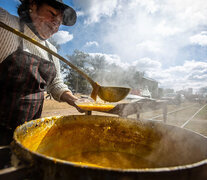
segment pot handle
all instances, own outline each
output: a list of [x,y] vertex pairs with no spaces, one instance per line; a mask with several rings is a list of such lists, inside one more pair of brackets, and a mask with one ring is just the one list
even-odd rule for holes
[[11,151],[10,146],[0,146],[0,164],[1,168],[6,165],[11,167],[0,169],[0,179],[22,179],[26,178],[26,177],[30,171],[29,172],[30,168],[32,172],[32,167],[30,166],[22,165],[15,167],[10,165],[11,158]]

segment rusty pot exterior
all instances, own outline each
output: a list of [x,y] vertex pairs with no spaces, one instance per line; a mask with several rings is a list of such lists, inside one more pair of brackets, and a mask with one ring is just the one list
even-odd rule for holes
[[[191,131],[177,127],[155,122],[143,121],[138,121],[124,118],[100,116],[67,116],[63,117],[57,117],[45,118],[37,120],[24,124],[16,129],[14,135],[14,140],[12,144],[13,153],[20,159],[30,164],[41,171],[43,179],[75,179],[79,180],[86,179],[94,180],[98,179],[102,180],[149,180],[167,179],[186,180],[203,180],[207,178],[207,139],[200,135]],[[86,152],[95,151],[99,152],[106,151],[113,151],[129,153],[138,156],[142,156],[154,163],[144,165],[144,161],[140,165],[133,162],[126,166],[127,161],[119,160],[116,156],[112,157],[113,161],[122,167],[112,164],[104,164],[102,167],[85,164],[77,164],[70,160],[65,158],[69,156],[74,152],[80,151],[82,155]]]

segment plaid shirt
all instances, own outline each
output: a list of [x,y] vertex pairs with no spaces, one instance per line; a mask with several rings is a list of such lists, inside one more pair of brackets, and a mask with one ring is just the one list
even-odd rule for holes
[[[18,47],[20,42],[20,38],[14,34],[5,30],[2,28],[0,28],[0,45],[1,43],[0,50],[0,63],[4,61],[7,57],[17,50]],[[56,69],[56,76],[52,83],[47,86],[47,91],[50,92],[55,100],[60,101],[60,98],[63,92],[68,91],[69,91],[67,85],[64,84],[61,76],[60,69],[59,59],[55,58],[57,57],[52,56]],[[25,40],[23,40],[23,50],[39,57],[47,60],[50,61],[48,54],[46,51],[29,42]],[[19,23],[19,18],[10,14],[5,10],[1,8],[0,9],[0,21],[1,21],[16,29],[20,30]],[[46,41],[40,40],[30,29],[26,24],[24,27],[24,33],[28,36],[34,39],[40,43],[44,45],[46,45]],[[50,49],[56,52],[57,51],[55,47],[50,43],[47,40],[47,43]]]

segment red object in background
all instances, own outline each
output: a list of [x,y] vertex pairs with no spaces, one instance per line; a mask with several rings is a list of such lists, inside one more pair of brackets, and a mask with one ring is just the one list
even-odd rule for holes
[[132,89],[130,93],[130,94],[137,95],[141,96],[141,92],[140,89]]

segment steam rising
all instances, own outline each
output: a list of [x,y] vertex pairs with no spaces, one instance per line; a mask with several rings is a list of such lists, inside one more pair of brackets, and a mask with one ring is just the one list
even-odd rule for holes
[[53,35],[53,38],[56,43],[57,41],[57,44],[62,44],[67,43],[67,42],[72,40],[73,39],[73,35],[66,31],[58,31],[57,33]]
[[[185,88],[198,88],[206,86],[207,79],[205,70],[206,66],[206,50],[207,40],[206,29],[207,23],[206,19],[207,15],[207,4],[205,0],[200,0],[196,1],[190,0],[184,1],[174,0],[160,1],[150,0],[148,1],[134,0],[109,1],[81,0],[75,0],[74,5],[81,11],[79,12],[85,23],[85,33],[88,28],[92,32],[95,25],[100,26],[93,31],[96,35],[92,40],[99,43],[100,54],[102,54],[110,61],[116,61],[116,65],[127,68],[133,66],[143,72],[149,77],[158,81],[161,87],[169,87],[178,90]],[[90,52],[95,53],[93,49],[85,49]]]

